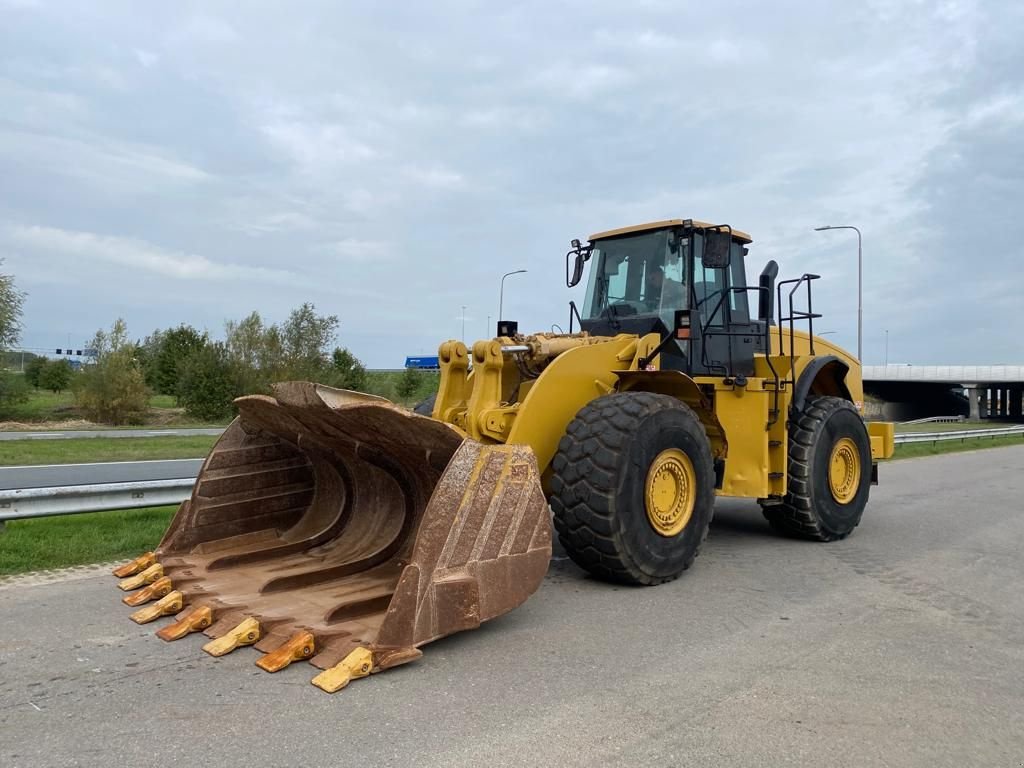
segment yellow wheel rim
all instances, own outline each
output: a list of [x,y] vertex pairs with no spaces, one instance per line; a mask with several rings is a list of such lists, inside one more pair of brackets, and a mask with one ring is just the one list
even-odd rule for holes
[[829,462],[829,484],[834,499],[841,504],[848,504],[854,499],[859,488],[861,475],[861,463],[859,453],[856,445],[852,439],[845,437],[837,441],[833,447]]
[[681,450],[673,448],[661,452],[652,463],[648,472],[645,485],[645,506],[648,519],[654,530],[660,535],[667,537],[675,536],[687,526],[694,509],[697,489],[695,472],[689,457]]

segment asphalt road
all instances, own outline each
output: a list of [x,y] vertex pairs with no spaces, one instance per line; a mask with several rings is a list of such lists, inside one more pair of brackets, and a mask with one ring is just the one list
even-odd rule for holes
[[0,467],[0,490],[23,489],[66,486],[189,478],[196,478],[205,458],[183,459],[48,465]]
[[135,429],[70,430],[60,431],[0,431],[0,441],[21,440],[54,440],[80,438],[137,438],[179,436],[215,436],[223,433],[225,428],[190,428],[186,429],[155,429],[151,430]]
[[720,503],[709,542],[693,570],[673,584],[643,589],[617,588],[591,580],[563,558],[556,560],[542,589],[520,609],[481,628],[428,646],[421,661],[355,683],[331,697],[308,684],[314,670],[297,664],[273,676],[256,669],[252,648],[215,660],[200,652],[201,636],[167,645],[129,621],[112,576],[89,576],[34,586],[23,581],[0,586],[0,765],[14,767],[91,765],[318,766],[857,766],[1021,766],[1024,758],[1024,446],[896,462],[884,468],[861,528],[847,541],[830,544],[799,543],[771,535],[753,503]]

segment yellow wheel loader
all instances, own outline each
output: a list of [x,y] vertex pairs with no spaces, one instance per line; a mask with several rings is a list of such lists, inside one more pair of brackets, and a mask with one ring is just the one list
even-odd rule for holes
[[278,384],[271,394],[239,398],[239,415],[213,449],[158,548],[115,570],[137,623],[173,616],[156,634],[167,641],[204,631],[207,652],[217,657],[244,645],[256,645],[259,667],[271,672],[303,659],[321,670],[313,684],[334,692],[355,679],[418,658],[420,646],[512,610],[539,588],[549,564],[552,524],[569,557],[599,579],[648,586],[675,579],[692,564],[707,534],[716,495],[758,499],[771,526],[786,534],[824,542],[844,538],[859,524],[880,460],[893,453],[893,425],[863,422],[860,364],[845,351],[813,335],[812,274],[780,281],[773,261],[750,286],[743,265],[752,238],[728,226],[689,220],[668,220],[594,234],[585,245],[575,240],[566,258],[567,284],[575,287],[591,264],[582,311],[570,302],[569,333],[520,335],[515,323],[499,319],[497,336],[472,345],[449,340],[439,347],[440,381],[437,396],[412,412],[379,398],[302,382]]

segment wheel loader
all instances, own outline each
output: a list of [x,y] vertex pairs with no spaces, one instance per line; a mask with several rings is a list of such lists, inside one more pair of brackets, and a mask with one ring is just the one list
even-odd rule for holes
[[708,532],[716,495],[757,499],[772,529],[816,542],[843,539],[859,524],[880,461],[893,453],[893,425],[864,422],[859,412],[863,395],[859,360],[813,334],[812,284],[817,274],[778,281],[778,266],[770,261],[753,286],[744,272],[751,237],[726,225],[676,219],[606,231],[573,243],[566,257],[566,285],[577,286],[590,266],[582,308],[570,302],[569,333],[520,334],[516,323],[499,319],[496,336],[471,345],[446,340],[439,348],[440,377],[438,395],[412,412],[378,397],[302,382],[279,383],[270,394],[238,398],[238,416],[216,444],[157,549],[115,570],[137,623],[172,617],[156,634],[167,642],[200,631],[211,639],[203,649],[216,657],[248,644],[262,652],[256,663],[271,673],[302,660],[321,670],[312,683],[332,693],[357,678],[417,659],[422,645],[508,612],[537,590],[549,566],[552,526],[569,557],[596,578],[629,585],[655,585],[675,579],[692,565]]

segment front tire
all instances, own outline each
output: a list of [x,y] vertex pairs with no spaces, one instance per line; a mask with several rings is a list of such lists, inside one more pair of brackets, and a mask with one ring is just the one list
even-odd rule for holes
[[870,439],[862,419],[850,402],[836,397],[809,397],[803,410],[789,425],[789,455],[787,493],[782,504],[764,507],[763,512],[772,527],[788,535],[816,541],[832,541],[846,538],[859,523],[868,500],[871,478],[871,460]]
[[675,579],[692,564],[706,538],[713,511],[715,477],[709,441],[697,415],[686,404],[666,395],[642,392],[606,394],[583,407],[570,425],[552,461],[551,504],[559,540],[573,561],[595,576],[620,584],[654,585]]

